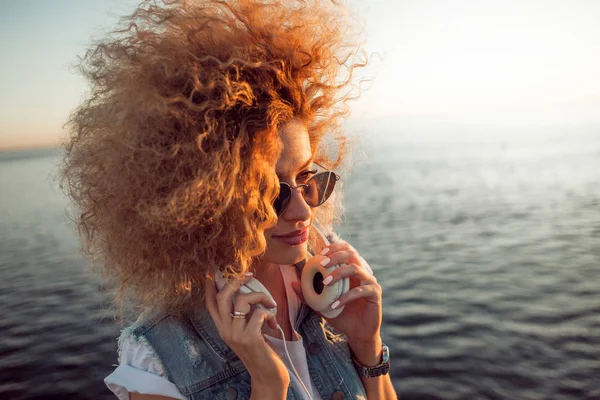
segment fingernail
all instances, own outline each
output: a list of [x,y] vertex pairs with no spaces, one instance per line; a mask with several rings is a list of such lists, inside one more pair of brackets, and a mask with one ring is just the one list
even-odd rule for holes
[[331,309],[335,309],[339,306],[340,302],[341,301],[337,300],[331,305]]
[[247,276],[253,276],[254,274],[253,272],[247,271],[249,272],[245,272],[244,275]]
[[333,280],[333,276],[329,275],[331,276],[329,276],[323,280],[323,284],[325,285],[328,285]]
[[325,248],[319,253],[322,255],[326,255],[330,250],[330,249],[326,247],[327,248]]
[[321,261],[320,264],[320,265],[325,266],[331,261],[330,258],[327,257]]

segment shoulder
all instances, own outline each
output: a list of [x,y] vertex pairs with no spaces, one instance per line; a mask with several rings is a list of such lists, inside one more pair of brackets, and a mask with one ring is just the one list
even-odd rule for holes
[[133,337],[138,338],[142,336],[147,332],[162,324],[169,323],[173,323],[173,320],[177,320],[177,316],[162,310],[146,310],[140,314],[135,322],[123,330],[127,332]]
[[[119,364],[129,365],[144,371],[152,373],[162,377],[168,378],[168,374],[162,361],[163,359],[157,351],[156,347],[157,341],[152,333],[154,331],[158,331],[162,332],[165,328],[171,331],[182,330],[185,323],[184,319],[175,315],[160,311],[147,311],[140,314],[134,323],[122,329],[118,341],[118,358]],[[163,335],[160,340],[165,341],[169,341],[169,335]]]
[[[170,377],[172,371],[169,364],[182,362],[181,356],[190,354],[190,349],[197,347],[200,340],[190,319],[183,315],[178,315],[160,311],[146,313],[140,316],[134,324],[124,329],[119,339],[120,357],[127,356],[143,356],[143,360],[153,359],[159,373],[163,376]],[[198,351],[198,356],[202,353]]]
[[164,366],[151,345],[141,336],[134,335],[135,325],[122,330],[118,340],[118,360],[119,364],[115,370],[104,379],[105,385],[120,399],[128,399],[131,392],[135,392],[148,395],[161,396],[178,399],[185,399],[176,386],[167,377]]
[[160,359],[156,354],[153,348],[143,336],[135,335],[135,327],[129,327],[122,330],[118,340],[118,360],[119,364],[126,364],[137,368],[160,376],[165,378],[165,370]]

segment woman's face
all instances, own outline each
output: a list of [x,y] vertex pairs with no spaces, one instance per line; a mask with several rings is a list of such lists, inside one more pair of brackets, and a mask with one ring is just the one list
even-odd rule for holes
[[[306,258],[308,230],[312,221],[312,211],[303,198],[300,190],[293,190],[289,203],[279,218],[276,226],[265,231],[267,246],[265,257],[267,261],[278,264],[289,265],[300,261]],[[282,152],[276,166],[276,172],[280,182],[286,182],[292,187],[305,183],[314,173],[312,161],[312,153],[307,128],[305,124],[299,120],[293,120],[281,128],[279,132],[283,145]]]

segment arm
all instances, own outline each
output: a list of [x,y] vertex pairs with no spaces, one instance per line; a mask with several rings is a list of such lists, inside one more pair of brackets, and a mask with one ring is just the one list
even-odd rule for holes
[[[252,393],[251,391],[250,400],[285,400],[287,397],[287,389],[290,383],[289,375],[285,378],[280,379],[282,380],[273,379],[273,377],[265,377],[264,379],[260,379],[257,377],[251,377]],[[277,382],[283,382],[283,385],[277,385]]]
[[253,381],[250,400],[285,400],[287,397],[287,386],[284,388],[275,388],[273,384],[258,384]]
[[[387,374],[372,378],[360,377],[366,392],[368,400],[389,399],[398,399],[391,381],[390,374]],[[381,360],[381,355],[382,341],[380,337],[373,343],[349,343],[350,348],[359,362],[366,366],[373,366],[379,364]]]

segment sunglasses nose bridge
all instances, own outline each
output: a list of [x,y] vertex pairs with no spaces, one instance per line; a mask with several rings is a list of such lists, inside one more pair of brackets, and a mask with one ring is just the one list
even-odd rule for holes
[[294,191],[298,191],[301,198],[306,202],[305,194],[305,190],[308,186],[308,184],[301,184],[294,187],[290,186],[290,201]]
[[[296,186],[292,186],[286,183],[285,185],[289,188],[289,193],[286,197],[281,204],[281,208],[279,209],[278,216],[281,216],[289,206],[292,201],[293,201],[294,191],[298,191],[299,199],[297,200],[305,203],[301,207],[304,208],[308,208],[312,207],[307,201],[305,196],[304,189],[309,186],[306,184],[301,184]],[[300,207],[300,203],[295,206]]]

